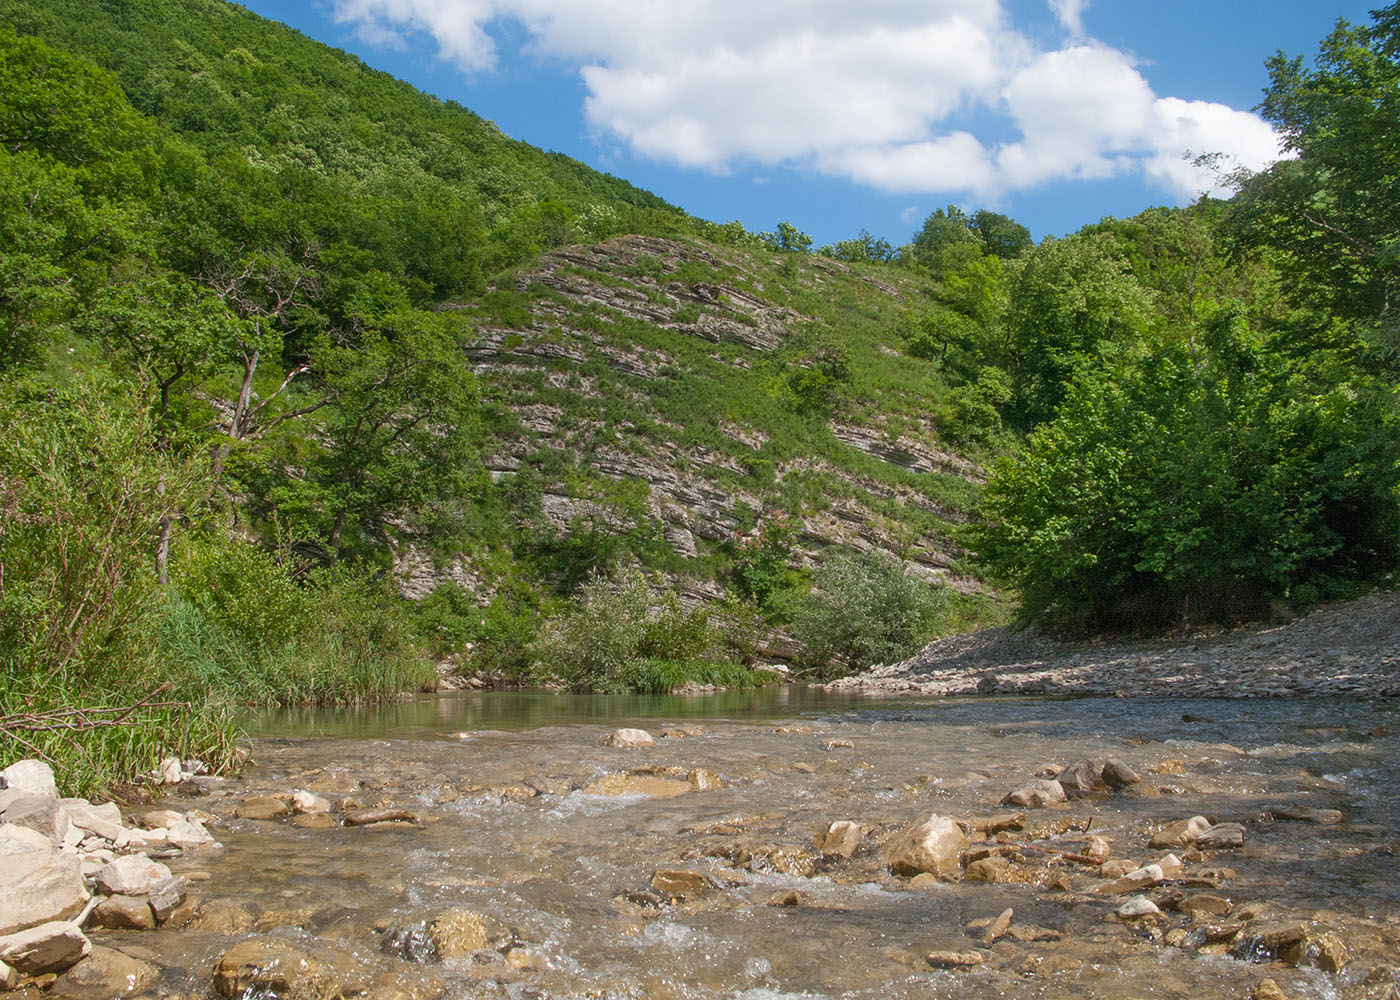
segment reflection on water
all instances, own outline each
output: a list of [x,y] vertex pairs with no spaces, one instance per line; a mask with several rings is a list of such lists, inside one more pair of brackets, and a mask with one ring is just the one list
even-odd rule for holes
[[385,704],[338,708],[270,709],[249,713],[242,721],[250,735],[352,737],[429,735],[436,732],[482,729],[525,730],[544,726],[665,719],[770,719],[872,704],[870,699],[847,693],[836,693],[804,685],[782,685],[750,690],[691,695],[615,695],[557,694],[545,691],[457,692],[424,696]]

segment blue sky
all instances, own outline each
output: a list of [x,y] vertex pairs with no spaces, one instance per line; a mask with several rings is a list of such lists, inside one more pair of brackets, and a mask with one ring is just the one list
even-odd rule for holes
[[843,0],[492,0],[244,0],[246,6],[495,121],[508,134],[630,180],[697,215],[721,222],[736,218],[756,232],[790,220],[822,244],[855,235],[862,228],[900,245],[930,211],[949,203],[1006,212],[1040,236],[1062,234],[1106,215],[1130,215],[1154,204],[1186,203],[1213,180],[1192,170],[1180,152],[1226,152],[1248,166],[1262,165],[1277,149],[1268,127],[1250,113],[1267,83],[1266,58],[1278,50],[1310,56],[1338,17],[1364,22],[1372,3],[1335,0],[1172,0],[869,0],[859,6]]

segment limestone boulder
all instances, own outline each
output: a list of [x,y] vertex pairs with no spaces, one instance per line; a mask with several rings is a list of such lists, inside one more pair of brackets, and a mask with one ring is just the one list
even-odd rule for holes
[[45,762],[33,759],[23,759],[0,771],[0,787],[9,790],[17,790],[27,794],[57,799],[58,795],[55,779],[51,767]]
[[1110,789],[1103,776],[1104,766],[1088,759],[1083,759],[1063,769],[1055,778],[1069,797],[1080,797],[1106,791]]
[[1169,824],[1152,836],[1148,846],[1155,848],[1168,848],[1192,846],[1213,826],[1204,816],[1195,816],[1188,819],[1177,821]]
[[1198,848],[1211,850],[1239,848],[1243,846],[1245,829],[1242,824],[1234,823],[1221,823],[1211,827],[1199,836],[1195,843]]
[[0,938],[0,961],[25,975],[32,976],[61,972],[75,964],[89,953],[92,945],[75,923],[65,920],[44,923]]
[[118,858],[106,865],[96,873],[95,881],[99,891],[108,895],[146,896],[156,883],[172,877],[169,868],[142,855],[127,855]]
[[121,895],[112,895],[102,900],[93,911],[92,918],[95,925],[109,929],[152,930],[156,927],[155,917],[149,904],[145,898]]
[[[33,849],[0,851],[0,934],[10,934],[38,925],[73,917],[83,909],[89,898],[82,875],[80,860],[76,854],[57,851],[40,835],[31,831],[15,831],[0,827],[5,833],[0,843],[23,846],[27,842]],[[33,841],[42,841],[42,846],[35,847]]]
[[884,845],[882,853],[883,860],[892,873],[900,875],[916,875],[924,872],[940,876],[955,874],[959,869],[961,852],[967,848],[969,842],[959,825],[951,818],[932,813],[909,822],[894,834]]
[[66,812],[60,805],[57,797],[36,795],[26,791],[12,799],[5,808],[3,819],[6,825],[28,828],[43,835],[56,845],[62,843],[70,828],[70,824]]
[[861,830],[858,824],[845,820],[831,822],[822,839],[821,850],[822,854],[838,856],[849,859],[859,846],[861,838]]
[[1103,780],[1107,785],[1116,790],[1141,782],[1141,776],[1130,766],[1118,758],[1111,758],[1104,763],[1102,775]]
[[246,939],[236,944],[221,956],[215,967],[214,986],[219,995],[228,998],[255,996],[275,997],[279,1000],[319,1000],[323,998],[358,996],[369,993],[373,983],[372,968],[349,954],[319,942],[302,941],[271,935]]

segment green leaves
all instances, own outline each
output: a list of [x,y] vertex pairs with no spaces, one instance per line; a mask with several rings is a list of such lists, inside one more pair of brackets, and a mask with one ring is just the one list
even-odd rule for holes
[[1400,431],[1394,390],[1350,367],[1343,352],[1321,352],[1298,361],[1256,336],[1236,313],[1225,311],[1211,320],[1201,345],[1170,344],[1118,352],[1103,365],[1085,365],[1072,380],[1055,419],[1033,432],[1022,456],[999,463],[985,493],[990,522],[981,535],[981,556],[1022,588],[1025,610],[1061,626],[1143,628],[1194,617],[1229,617],[1257,612],[1262,602],[1306,585],[1312,593],[1387,570],[1400,552],[1395,489],[1400,482]]

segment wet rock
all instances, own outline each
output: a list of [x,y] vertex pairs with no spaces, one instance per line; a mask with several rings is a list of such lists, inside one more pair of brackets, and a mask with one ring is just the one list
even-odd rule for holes
[[356,810],[346,813],[343,819],[344,825],[352,827],[383,823],[402,823],[415,824],[419,823],[419,817],[411,811],[392,808],[373,808]]
[[706,873],[693,870],[659,870],[652,875],[651,886],[659,893],[672,898],[681,898],[703,892],[714,887],[713,879]]
[[1013,866],[1005,858],[993,856],[977,860],[968,864],[964,874],[967,880],[988,883],[1000,883],[1008,881]]
[[291,800],[291,806],[294,813],[299,814],[327,813],[332,809],[329,801],[316,793],[304,790],[297,790],[292,793]]
[[858,824],[845,820],[831,822],[826,830],[821,843],[822,854],[838,856],[849,859],[859,846],[861,838],[861,830]]
[[968,847],[968,839],[956,822],[947,817],[931,813],[908,824],[896,832],[883,847],[883,860],[893,874],[914,875],[925,872],[941,876],[954,873],[958,870],[961,852]]
[[1297,950],[1285,955],[1285,959],[1295,965],[1313,965],[1325,972],[1336,973],[1351,961],[1350,953],[1344,942],[1335,933],[1325,932],[1315,937],[1309,935]]
[[167,866],[153,861],[142,855],[128,855],[116,859],[99,870],[96,875],[96,886],[103,894],[134,896],[148,894],[153,886],[162,880],[171,878],[171,873]]
[[0,991],[11,991],[17,989],[20,981],[20,975],[18,971],[4,962],[0,962]]
[[153,964],[109,947],[94,945],[87,956],[71,968],[60,980],[56,991],[60,996],[104,1000],[142,991],[159,976],[159,968]]
[[1085,758],[1060,771],[1056,779],[1069,797],[1079,797],[1107,790],[1108,786],[1103,777],[1103,766]]
[[650,734],[644,730],[632,728],[620,728],[609,733],[603,740],[604,744],[611,747],[622,748],[648,746],[654,744],[655,740]]
[[184,903],[187,892],[187,880],[181,877],[176,876],[156,882],[150,889],[147,900],[158,922],[163,923]]
[[1137,891],[1156,885],[1180,872],[1182,867],[1181,862],[1173,855],[1167,855],[1157,863],[1139,868],[1113,880],[1096,886],[1092,891],[1103,894],[1118,894]]
[[1251,992],[1249,1000],[1288,1000],[1286,995],[1273,978],[1265,978],[1259,982]]
[[246,939],[231,947],[217,962],[214,977],[214,987],[221,996],[228,998],[255,996],[275,997],[279,1000],[309,1000],[332,997],[361,995],[368,990],[367,970],[352,956],[321,944],[312,945],[272,936]]
[[1149,916],[1156,916],[1161,914],[1159,907],[1144,895],[1138,895],[1133,897],[1116,909],[1115,915],[1125,920],[1134,920]]
[[829,739],[822,742],[822,749],[828,752],[839,749],[854,749],[854,745],[852,741],[845,739]]
[[1205,916],[1211,916],[1220,917],[1229,915],[1233,907],[1229,900],[1217,895],[1206,893],[1201,893],[1186,898],[1178,907],[1180,911],[1194,918]]
[[718,790],[723,787],[719,774],[710,768],[701,767],[690,770],[686,776],[687,781],[698,791]]
[[1265,961],[1273,959],[1287,961],[1290,954],[1297,955],[1307,938],[1307,927],[1299,921],[1270,924],[1253,928],[1237,937],[1231,952],[1235,957],[1250,961]]
[[334,828],[340,825],[333,817],[326,813],[308,813],[294,816],[291,822],[295,826],[306,829],[317,829],[321,830]]
[[258,915],[246,904],[230,900],[210,900],[200,905],[196,914],[190,923],[193,928],[226,936],[232,936],[252,931]]
[[1120,759],[1111,758],[1105,763],[1102,774],[1103,781],[1113,789],[1121,789],[1140,782],[1142,778],[1134,769]]
[[214,839],[201,823],[186,819],[175,822],[167,830],[167,840],[171,845],[184,851],[191,850],[214,843]]
[[1043,808],[1066,802],[1067,796],[1059,781],[1051,779],[1037,779],[1013,790],[1002,799],[1000,804],[1026,808]]
[[57,798],[58,794],[52,769],[47,763],[34,759],[22,759],[0,771],[0,788],[40,797]]
[[993,956],[990,952],[979,950],[969,950],[967,951],[936,951],[926,954],[926,962],[935,968],[948,969],[970,968],[983,964]]
[[482,916],[468,909],[458,907],[444,911],[432,919],[427,926],[427,933],[438,955],[445,960],[464,957],[487,947],[489,943],[489,933],[487,923]]
[[1338,809],[1314,808],[1297,805],[1273,807],[1270,811],[1275,821],[1289,821],[1306,822],[1324,825],[1330,825],[1342,823],[1343,815]]
[[1243,825],[1236,823],[1220,823],[1212,827],[1195,840],[1198,848],[1211,850],[1239,848],[1243,846],[1245,829]]
[[495,789],[495,794],[504,801],[516,802],[518,803],[527,802],[535,798],[540,794],[538,790],[529,784],[518,782]]
[[1097,835],[1090,835],[1085,840],[1081,853],[1087,857],[1102,861],[1111,857],[1112,849],[1110,842],[1104,837]]
[[288,801],[281,797],[271,796],[252,796],[242,800],[233,812],[236,817],[257,820],[268,820],[287,815],[292,811]]
[[74,964],[89,953],[91,944],[76,924],[70,921],[52,921],[0,938],[0,961],[24,975],[33,976],[61,972]]
[[42,835],[30,830],[15,830],[0,826],[0,889],[0,934],[10,934],[24,929],[77,915],[87,903],[89,895],[84,883],[79,858],[74,854],[56,851]]
[[1155,848],[1165,848],[1182,847],[1192,845],[1211,828],[1212,824],[1204,816],[1194,816],[1189,819],[1177,821],[1168,825],[1154,835],[1149,842],[1149,846]]
[[1024,829],[1027,819],[1026,812],[1004,812],[985,817],[973,817],[959,824],[967,831],[993,835],[1001,832]]
[[1011,925],[1014,914],[1013,908],[1007,908],[1000,913],[987,927],[981,936],[981,942],[984,946],[988,946],[1006,934]]
[[586,794],[613,797],[634,795],[651,798],[669,798],[689,793],[695,790],[695,786],[687,781],[642,774],[608,774],[589,783],[581,790]]
[[360,782],[348,772],[339,768],[330,768],[321,772],[307,787],[310,791],[329,796],[344,796],[358,792],[360,788]]
[[1102,864],[1099,869],[1101,875],[1108,879],[1120,878],[1142,867],[1130,859],[1113,859]]
[[112,895],[103,900],[93,911],[92,918],[96,926],[111,929],[153,930],[157,923],[152,909],[145,898],[122,895]]

